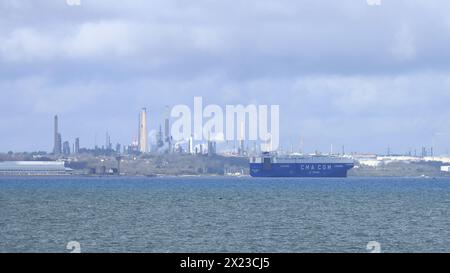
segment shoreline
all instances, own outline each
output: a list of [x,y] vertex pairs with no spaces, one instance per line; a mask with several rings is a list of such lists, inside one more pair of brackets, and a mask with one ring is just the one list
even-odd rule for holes
[[431,179],[450,178],[450,175],[431,176],[425,175],[413,176],[409,176],[377,175],[350,175],[346,177],[253,177],[249,175],[241,175],[237,176],[231,175],[153,175],[119,175],[79,175],[68,174],[66,175],[0,175],[0,180],[3,178],[72,178],[109,178],[113,179],[126,178],[145,178],[149,179],[168,178],[184,178],[188,179],[193,178],[223,178],[227,179],[240,178],[247,178],[256,180],[279,179],[316,179],[339,180],[352,179],[357,178],[361,179],[368,178],[368,179],[373,178],[388,178],[386,179],[395,178],[420,179]]

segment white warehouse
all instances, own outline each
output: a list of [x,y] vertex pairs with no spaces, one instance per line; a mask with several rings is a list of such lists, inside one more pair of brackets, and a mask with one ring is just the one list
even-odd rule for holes
[[70,169],[65,168],[64,162],[49,161],[6,161],[4,162],[0,162],[0,176],[32,176],[45,175],[43,176],[52,175],[63,175],[67,174]]

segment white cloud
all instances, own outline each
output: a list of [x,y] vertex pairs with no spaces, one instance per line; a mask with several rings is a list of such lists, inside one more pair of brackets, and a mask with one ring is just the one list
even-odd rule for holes
[[0,59],[6,60],[12,62],[38,62],[43,60],[48,61],[57,61],[82,57],[104,57],[109,58],[119,56],[128,56],[137,53],[139,44],[139,36],[138,32],[140,28],[136,28],[133,24],[119,21],[102,21],[93,23],[84,23],[76,27],[69,27],[62,29],[51,31],[44,31],[31,28],[24,28],[15,30],[3,39],[0,36]]
[[43,59],[52,58],[58,51],[57,45],[52,38],[37,32],[29,28],[23,28],[12,31],[8,37],[1,39],[0,37],[0,60],[17,61],[25,61],[36,60],[38,61]]
[[401,61],[408,61],[413,60],[416,56],[417,50],[416,48],[414,35],[410,27],[406,24],[402,24],[399,28],[395,33],[394,42],[392,49],[393,56],[397,59]]
[[111,56],[125,56],[137,53],[139,45],[138,32],[141,28],[130,23],[119,21],[99,21],[101,22],[89,23],[85,23],[78,27],[71,36],[66,37],[60,44],[61,48],[61,51],[67,53],[70,57]]
[[[153,129],[157,127],[158,120],[166,104],[191,103],[193,96],[203,95],[206,103],[227,104],[280,104],[284,139],[299,139],[299,133],[310,137],[310,145],[321,146],[335,136],[356,144],[367,145],[366,140],[376,138],[380,145],[403,131],[409,140],[396,140],[398,145],[415,145],[423,139],[424,133],[448,127],[449,110],[445,102],[449,100],[450,80],[448,76],[450,57],[445,51],[450,45],[450,31],[447,13],[450,3],[436,0],[424,1],[389,1],[376,8],[368,6],[365,1],[344,0],[340,1],[293,0],[199,1],[162,0],[149,1],[85,0],[80,7],[68,7],[63,1],[44,0],[36,1],[4,1],[0,3],[0,93],[9,99],[0,101],[0,115],[16,122],[6,124],[16,135],[24,129],[17,120],[23,120],[32,115],[40,117],[58,112],[77,123],[75,127],[85,139],[97,125],[111,128],[117,125],[120,142],[128,142],[135,127],[135,113],[141,106],[149,106],[152,112]],[[21,144],[27,140],[11,138]]]
[[96,82],[74,82],[61,84],[53,81],[45,77],[41,76],[39,77],[27,77],[14,80],[4,81],[0,81],[0,89],[4,98],[15,98],[12,100],[3,99],[0,103],[2,109],[1,113],[4,114],[9,112],[16,113],[27,113],[31,115],[53,114],[58,113],[64,114],[80,112],[83,109],[88,109],[98,104],[103,98],[107,96],[108,91],[112,90],[110,86]]

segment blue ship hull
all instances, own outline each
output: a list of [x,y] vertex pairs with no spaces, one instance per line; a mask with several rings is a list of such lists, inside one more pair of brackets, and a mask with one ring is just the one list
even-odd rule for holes
[[342,163],[328,163],[324,164],[318,163],[273,163],[269,165],[266,165],[262,163],[250,163],[250,175],[253,177],[347,177],[347,171],[354,167],[354,164]]

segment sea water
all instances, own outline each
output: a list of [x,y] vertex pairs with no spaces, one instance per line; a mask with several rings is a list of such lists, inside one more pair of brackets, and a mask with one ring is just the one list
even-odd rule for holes
[[0,177],[0,252],[71,252],[74,242],[80,252],[369,252],[368,244],[376,244],[381,252],[450,252],[450,178],[348,178],[344,179],[276,178],[176,177],[171,178],[117,177],[10,177]]

